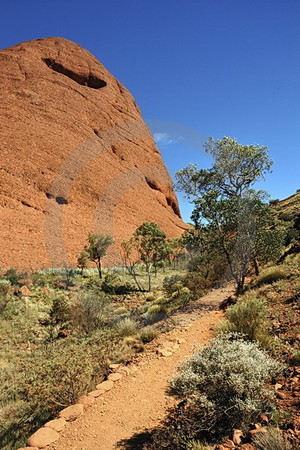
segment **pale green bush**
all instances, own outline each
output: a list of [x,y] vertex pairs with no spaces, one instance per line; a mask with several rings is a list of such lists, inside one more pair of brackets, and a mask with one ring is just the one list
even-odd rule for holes
[[[229,333],[218,336],[212,340],[208,346],[203,348],[200,352],[195,354],[182,365],[179,374],[172,379],[170,386],[170,393],[181,398],[189,397],[193,403],[197,404],[201,398],[201,408],[215,411],[216,419],[222,410],[221,415],[229,420],[232,428],[239,427],[255,419],[259,413],[270,409],[272,405],[272,397],[270,391],[264,386],[268,382],[282,370],[281,365],[265,353],[256,343],[246,341],[234,333]],[[208,400],[205,406],[205,399]]]

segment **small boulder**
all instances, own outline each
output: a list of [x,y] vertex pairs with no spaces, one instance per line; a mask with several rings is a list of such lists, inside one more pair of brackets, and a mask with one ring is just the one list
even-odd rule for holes
[[100,390],[95,390],[88,393],[88,397],[91,397],[96,398],[102,395],[105,391],[102,389]]
[[130,375],[130,370],[129,368],[125,366],[123,366],[119,367],[116,371],[118,373],[122,374],[124,376]]
[[247,443],[240,446],[242,447],[238,447],[241,449],[246,450],[255,450],[254,446],[251,444]]
[[106,380],[108,381],[105,381],[97,385],[96,388],[97,390],[108,391],[112,389],[114,385],[114,382],[110,380]]
[[248,434],[251,440],[252,439],[256,436],[256,435],[260,433],[264,433],[267,432],[267,428],[265,427],[259,427],[261,428],[250,430],[248,433]]
[[112,370],[117,370],[119,368],[120,364],[113,364],[113,363],[109,365],[109,368]]
[[239,429],[235,429],[233,430],[232,441],[236,444],[240,444],[242,440],[241,438],[243,435],[243,431]]
[[85,395],[83,395],[78,398],[77,403],[83,405],[85,409],[86,408],[90,406],[94,403],[95,399],[94,397]]
[[57,419],[55,419],[48,422],[44,425],[44,427],[48,427],[58,432],[62,431],[66,424],[67,423],[65,419],[61,418]]
[[114,373],[112,374],[111,374],[108,376],[108,380],[111,381],[115,382],[121,379],[122,378],[122,374],[120,373]]
[[217,445],[216,450],[230,450],[235,448],[235,445],[233,441],[232,440],[228,440],[224,442],[224,443]]
[[24,285],[19,288],[19,292],[21,295],[22,296],[31,296],[33,295],[29,288],[25,285]]
[[269,418],[264,414],[260,414],[259,418],[261,422],[267,424],[269,422]]
[[83,412],[84,408],[82,404],[74,404],[76,405],[72,405],[60,411],[59,416],[60,418],[64,418],[67,421],[73,421],[77,419]]
[[158,349],[157,352],[160,356],[165,357],[167,357],[172,356],[172,352],[168,350],[164,349]]
[[26,447],[18,448],[18,450],[38,450],[38,447],[27,447],[29,446]]
[[40,448],[43,448],[58,440],[59,436],[58,432],[48,427],[43,427],[39,429],[36,432],[28,438],[27,442],[28,446]]
[[276,393],[276,397],[280,399],[285,399],[286,397],[286,396],[283,392],[277,391]]

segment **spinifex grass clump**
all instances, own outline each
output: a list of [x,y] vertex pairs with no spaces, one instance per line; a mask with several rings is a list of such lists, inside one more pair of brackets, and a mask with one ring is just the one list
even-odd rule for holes
[[287,277],[287,275],[286,270],[280,267],[270,267],[270,268],[263,272],[258,278],[256,284],[257,286],[261,286],[265,284],[271,284]]

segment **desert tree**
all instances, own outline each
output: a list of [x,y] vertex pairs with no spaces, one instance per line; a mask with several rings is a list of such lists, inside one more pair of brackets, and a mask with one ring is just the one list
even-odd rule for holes
[[[232,276],[236,283],[238,294],[242,291],[247,273],[251,263],[255,268],[256,274],[259,270],[258,260],[265,261],[277,253],[280,246],[280,237],[277,231],[272,228],[273,220],[271,209],[264,202],[266,195],[263,191],[255,191],[253,187],[254,183],[263,178],[270,170],[272,163],[269,157],[267,148],[256,145],[240,145],[236,139],[226,137],[217,141],[211,138],[203,147],[213,156],[213,164],[211,168],[198,170],[196,165],[190,165],[176,174],[177,188],[185,193],[188,198],[192,200],[195,206],[192,215],[196,230],[200,230],[201,252],[212,252],[225,256]],[[202,238],[204,229],[205,239]]]
[[81,268],[81,275],[83,274],[84,268],[85,270],[88,266],[90,260],[89,253],[86,251],[88,250],[83,250],[78,254],[77,259],[77,266],[80,270]]
[[88,237],[88,241],[89,245],[84,249],[88,254],[90,260],[96,264],[100,278],[102,278],[102,259],[106,254],[109,247],[114,243],[114,239],[109,235],[101,234],[89,233]]

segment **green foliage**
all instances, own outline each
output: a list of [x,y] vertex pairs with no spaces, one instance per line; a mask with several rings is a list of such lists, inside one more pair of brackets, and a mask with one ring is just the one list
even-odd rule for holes
[[212,168],[207,170],[198,170],[196,165],[190,165],[176,173],[177,188],[186,193],[187,196],[200,196],[208,190],[216,190],[223,193],[229,197],[236,196],[240,196],[245,192],[258,180],[264,176],[270,170],[272,163],[268,155],[268,151],[267,147],[261,147],[257,145],[240,145],[237,140],[228,137],[216,141],[211,137],[208,142],[203,145],[206,151],[211,154],[214,160]]
[[[194,395],[198,392],[205,394],[209,400],[220,406],[224,407],[228,414],[232,414],[234,420],[240,420],[234,415],[239,411],[241,422],[249,420],[269,404],[270,396],[264,384],[281,371],[281,366],[260,349],[256,343],[246,341],[234,333],[222,334],[211,340],[210,344],[200,352],[195,354],[182,365],[180,373],[171,382],[170,392],[174,395],[181,397]],[[232,413],[227,410],[231,407]]]
[[135,231],[133,236],[129,239],[123,241],[121,245],[122,249],[121,251],[124,264],[129,273],[133,278],[139,290],[143,292],[144,288],[139,279],[136,269],[137,264],[142,263],[146,271],[148,279],[148,286],[147,290],[151,292],[152,286],[152,278],[153,274],[157,275],[158,268],[164,266],[166,261],[175,250],[172,250],[170,242],[166,238],[165,234],[155,222],[143,222]]
[[226,321],[219,326],[219,332],[236,332],[240,333],[250,340],[253,341],[258,341],[263,348],[268,348],[272,347],[273,343],[272,337],[268,334],[268,324],[267,315],[268,317],[267,303],[264,299],[256,298],[252,298],[248,300],[241,300],[236,304],[227,309],[226,314]]
[[217,255],[226,258],[231,274],[237,285],[238,294],[242,291],[250,263],[254,261],[257,270],[257,261],[266,262],[278,255],[282,238],[279,232],[271,227],[273,219],[270,208],[262,202],[263,196],[262,192],[256,192],[251,188],[254,182],[263,177],[270,169],[272,163],[268,155],[268,148],[256,145],[242,146],[234,139],[226,137],[217,141],[211,138],[203,147],[213,156],[213,166],[207,170],[198,170],[195,165],[191,165],[177,173],[177,187],[185,192],[187,196],[194,199],[195,207],[192,218],[198,231],[196,236],[202,256],[208,260],[202,264],[204,269],[212,255]]
[[11,285],[9,280],[5,279],[0,279],[0,297],[5,296],[8,294],[9,290],[9,286]]
[[81,269],[81,273],[83,273],[83,270],[87,268],[90,260],[90,256],[88,252],[89,251],[84,250],[82,251],[81,251],[77,257],[77,267]]
[[9,281],[11,285],[18,286],[19,284],[19,280],[22,279],[27,278],[27,274],[25,273],[18,273],[16,269],[15,268],[11,268],[7,270],[4,275],[4,278]]
[[106,254],[109,246],[113,244],[114,240],[111,236],[102,234],[89,233],[88,238],[89,246],[85,248],[85,252],[89,255],[89,259],[95,263],[96,263],[98,269],[99,277],[102,278],[101,260]]
[[106,293],[114,295],[125,295],[133,291],[134,291],[134,287],[128,282],[123,283],[120,277],[119,277],[114,273],[107,273],[104,278],[103,282],[102,283],[101,289]]
[[72,329],[74,329],[78,332],[90,335],[91,333],[105,325],[111,324],[112,316],[112,309],[107,296],[103,293],[98,293],[88,292],[81,295],[76,303],[70,309],[69,319],[71,324]]
[[296,443],[293,444],[283,437],[280,431],[273,428],[268,428],[267,433],[260,433],[256,436],[254,438],[253,442],[258,450],[295,450],[300,448],[300,446]]
[[163,281],[163,288],[167,296],[170,296],[175,292],[182,288],[183,288],[182,277],[179,275],[174,275],[170,277],[165,277]]
[[179,374],[171,380],[170,393],[183,400],[178,405],[170,410],[168,416],[161,425],[152,431],[149,443],[145,444],[145,449],[158,450],[162,448],[169,450],[176,449],[183,450],[189,448],[191,441],[210,442],[218,442],[229,435],[233,428],[245,428],[251,423],[256,420],[261,412],[270,412],[273,407],[273,398],[270,391],[264,386],[281,371],[281,366],[260,349],[256,343],[246,341],[235,334],[226,334],[213,339],[208,346],[192,356],[181,366]]
[[167,259],[171,252],[171,250],[166,240],[166,235],[155,222],[145,222],[135,230],[133,238],[135,250],[139,253],[140,259],[145,265],[146,271],[148,274],[148,290],[151,291],[151,272],[153,267],[155,275],[159,266],[159,265],[163,260]]

